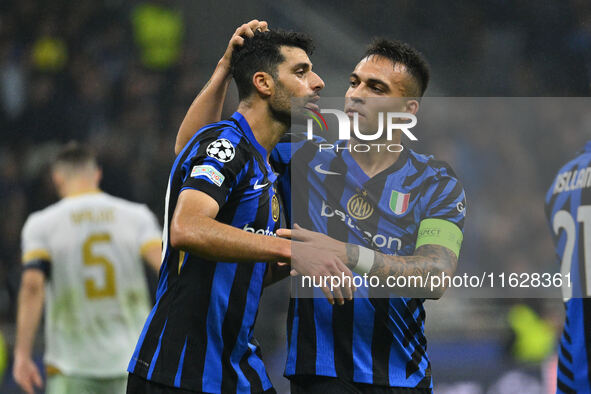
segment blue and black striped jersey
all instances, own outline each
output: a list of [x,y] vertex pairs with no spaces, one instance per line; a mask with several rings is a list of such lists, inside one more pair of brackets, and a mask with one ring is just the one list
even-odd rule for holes
[[557,385],[557,393],[591,393],[591,298],[591,226],[591,141],[589,141],[579,155],[561,168],[547,193],[545,206],[553,237],[557,258],[560,263],[563,277],[570,273],[571,288],[563,286],[563,298],[565,303],[566,315],[558,356]]
[[267,267],[266,263],[238,263],[209,261],[201,257],[172,248],[168,236],[170,224],[180,193],[186,189],[196,189],[209,195],[217,201],[220,209],[215,220],[251,232],[273,236],[280,223],[280,203],[275,191],[276,176],[266,160],[267,153],[255,138],[245,118],[236,111],[230,119],[207,126],[195,135],[176,159],[169,178],[163,240],[163,261],[160,273],[156,303],[145,324],[127,371],[152,381],[173,387],[211,393],[250,393],[263,392],[271,387],[253,331]]
[[[291,142],[280,142],[271,155],[275,168],[281,170],[279,185],[285,199],[286,217],[305,228],[327,234],[339,240],[368,247],[386,254],[413,255],[419,224],[425,218],[439,218],[452,222],[462,229],[465,215],[465,198],[462,186],[448,165],[407,149],[403,150],[394,165],[371,178],[366,175],[346,149],[320,151],[316,143],[292,136]],[[385,298],[372,297],[367,288],[359,288],[353,302],[348,302],[343,306],[331,306],[318,290],[314,298],[293,297],[290,302],[287,325],[288,335],[288,353],[285,376],[306,375],[337,376],[354,382],[396,387],[431,388],[432,384],[424,327],[425,314],[423,300],[390,296]],[[345,147],[345,142],[337,142],[336,146]]]

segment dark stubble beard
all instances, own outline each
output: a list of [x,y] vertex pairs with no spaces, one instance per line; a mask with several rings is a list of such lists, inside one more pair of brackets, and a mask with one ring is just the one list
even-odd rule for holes
[[289,127],[291,123],[291,102],[292,96],[282,83],[278,80],[276,80],[276,87],[277,87],[275,95],[271,101],[269,106],[271,115],[273,119],[283,124],[287,127]]

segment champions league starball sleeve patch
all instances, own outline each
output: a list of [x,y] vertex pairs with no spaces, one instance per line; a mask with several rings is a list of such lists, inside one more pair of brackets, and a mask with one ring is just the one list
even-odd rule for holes
[[232,143],[228,140],[223,138],[212,142],[208,146],[206,150],[207,155],[223,163],[227,163],[233,159],[235,155],[235,149]]

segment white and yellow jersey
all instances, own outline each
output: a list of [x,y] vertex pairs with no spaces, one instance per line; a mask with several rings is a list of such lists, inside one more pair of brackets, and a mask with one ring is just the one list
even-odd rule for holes
[[143,248],[161,241],[161,234],[157,220],[146,206],[98,192],[63,199],[43,210],[30,215],[23,229],[22,238],[23,264],[40,259],[49,261],[51,269],[49,278],[46,284],[46,304],[45,331],[46,349],[44,358],[46,365],[57,368],[62,374],[95,377],[112,377],[126,374],[126,368],[143,325],[151,307],[141,256]]

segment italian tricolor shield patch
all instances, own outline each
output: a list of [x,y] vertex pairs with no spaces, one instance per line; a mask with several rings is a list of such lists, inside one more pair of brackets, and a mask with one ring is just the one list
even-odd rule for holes
[[395,214],[400,215],[406,212],[408,208],[410,197],[410,193],[405,194],[394,190],[392,190],[389,206],[390,208]]

